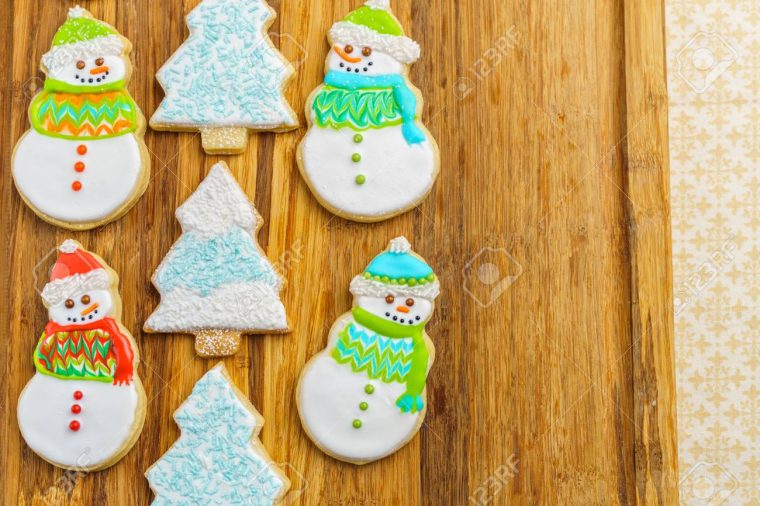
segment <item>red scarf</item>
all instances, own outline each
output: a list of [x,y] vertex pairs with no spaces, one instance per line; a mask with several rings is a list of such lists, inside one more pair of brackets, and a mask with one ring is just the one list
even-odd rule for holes
[[117,365],[114,377],[114,384],[118,385],[122,384],[127,385],[131,383],[134,372],[133,367],[134,353],[132,348],[130,339],[122,332],[119,326],[114,319],[108,317],[89,323],[81,324],[61,325],[52,321],[48,322],[45,328],[45,335],[48,336],[60,332],[72,332],[88,330],[102,330],[108,333],[112,342],[114,354],[116,358]]

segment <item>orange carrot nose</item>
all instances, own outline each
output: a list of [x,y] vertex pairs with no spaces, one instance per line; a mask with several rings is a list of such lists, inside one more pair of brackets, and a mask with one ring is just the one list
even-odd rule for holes
[[361,61],[361,58],[353,57],[349,56],[343,49],[336,45],[333,48],[335,51],[341,58],[350,63],[357,63]]
[[99,303],[95,303],[81,311],[79,315],[84,316],[90,313],[99,307]]
[[396,310],[403,313],[407,313],[409,312],[409,308],[405,306],[397,306]]
[[100,66],[94,68],[90,70],[90,74],[95,75],[103,73],[109,71],[109,67],[107,66]]

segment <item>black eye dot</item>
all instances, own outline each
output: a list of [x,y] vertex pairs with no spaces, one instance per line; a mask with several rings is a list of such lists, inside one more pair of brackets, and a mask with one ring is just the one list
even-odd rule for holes
[[397,316],[393,316],[393,320],[396,321],[398,320],[398,317]]
[[415,316],[417,317],[414,319],[419,320],[421,319],[420,316]]

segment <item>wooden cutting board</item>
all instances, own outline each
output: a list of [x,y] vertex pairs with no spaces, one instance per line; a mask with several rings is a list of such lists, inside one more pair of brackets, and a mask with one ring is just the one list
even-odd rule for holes
[[[145,138],[152,153],[153,175],[146,194],[122,220],[91,232],[68,233],[42,222],[24,205],[12,185],[9,154],[27,125],[27,108],[35,87],[42,83],[39,62],[71,4],[46,0],[8,0],[0,5],[1,150],[6,160],[0,186],[2,218],[2,285],[0,359],[5,368],[0,386],[0,468],[6,504],[146,504],[153,498],[143,473],[179,436],[172,414],[213,361],[196,358],[190,336],[146,335],[139,330],[159,299],[148,278],[181,232],[173,214],[217,160],[226,160],[266,221],[258,239],[273,261],[289,258],[283,297],[293,332],[285,336],[247,337],[241,353],[225,362],[234,379],[266,418],[261,441],[293,481],[292,501],[305,504],[673,504],[677,503],[665,73],[662,0],[465,0],[393,1],[394,11],[424,52],[410,74],[426,99],[423,120],[441,145],[442,172],[432,193],[420,207],[400,217],[375,225],[356,224],[334,217],[319,206],[298,173],[294,151],[304,131],[253,135],[245,155],[228,157],[204,156],[198,135],[149,132]],[[297,377],[307,359],[324,347],[330,324],[350,306],[349,281],[393,237],[403,234],[435,268],[444,288],[428,331],[438,350],[428,383],[429,412],[419,435],[395,455],[362,468],[339,462],[318,451],[301,429],[294,398]],[[146,423],[138,443],[121,462],[104,472],[72,476],[45,463],[22,442],[16,420],[16,400],[33,372],[31,354],[47,317],[34,285],[35,265],[67,236],[103,256],[120,275],[125,324],[137,338],[142,358],[141,373],[149,401]],[[133,42],[135,70],[129,89],[148,117],[164,95],[153,74],[188,36],[183,18],[198,0],[82,1],[82,6],[116,27]],[[271,30],[275,42],[298,69],[286,95],[300,115],[308,93],[322,80],[327,28],[361,3],[357,0],[273,0],[278,17]]]

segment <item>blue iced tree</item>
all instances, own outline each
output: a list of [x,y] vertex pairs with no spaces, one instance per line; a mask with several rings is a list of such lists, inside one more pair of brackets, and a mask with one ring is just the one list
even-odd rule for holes
[[[157,78],[165,92],[165,97],[151,119],[152,127],[167,129],[199,129],[204,137],[204,148],[211,152],[239,152],[239,150],[224,151],[224,146],[215,147],[208,143],[228,141],[236,135],[246,135],[246,129],[283,130],[297,127],[298,122],[293,111],[283,96],[283,87],[295,71],[273,45],[267,34],[267,29],[275,19],[275,13],[264,0],[203,0],[187,17],[190,36],[158,71]],[[224,136],[213,136],[214,127],[227,130]]]
[[197,382],[190,396],[175,413],[174,417],[181,430],[180,438],[145,474],[155,495],[154,506],[173,505],[272,505],[290,488],[288,480],[270,459],[257,437],[264,419],[228,379],[223,363],[219,363]]

